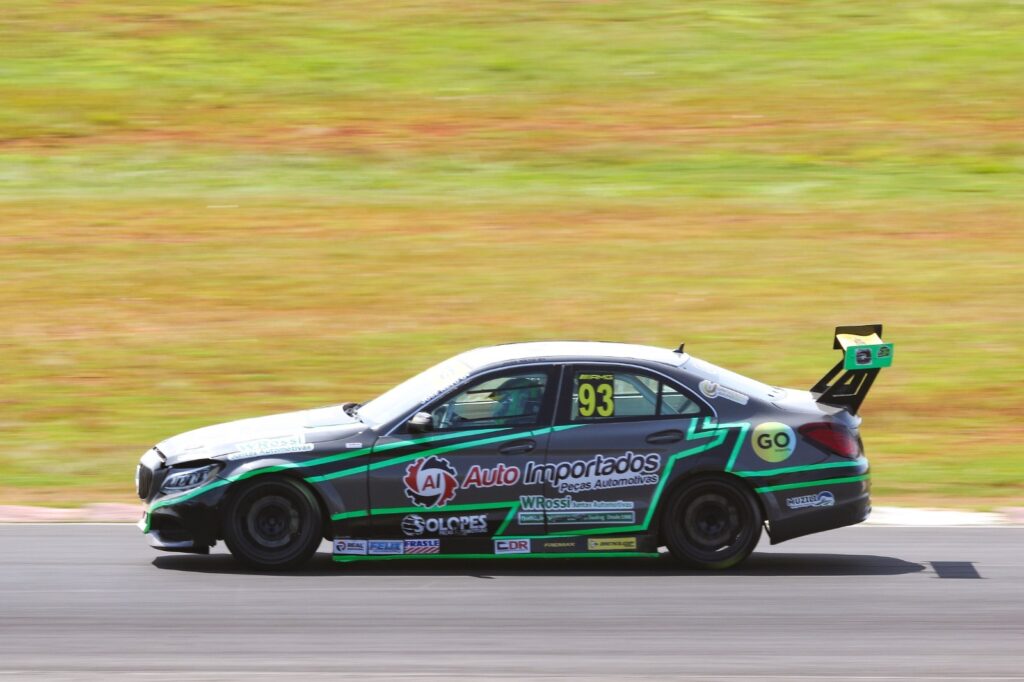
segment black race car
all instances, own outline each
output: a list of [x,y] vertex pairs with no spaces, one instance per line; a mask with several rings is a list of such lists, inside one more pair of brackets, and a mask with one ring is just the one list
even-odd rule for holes
[[158,550],[204,553],[222,538],[238,561],[259,569],[292,569],[309,560],[323,538],[333,540],[333,558],[339,562],[412,558],[636,557],[655,556],[662,544],[688,565],[721,569],[741,562],[754,549],[764,526],[773,543],[862,521],[870,514],[868,465],[860,439],[858,409],[881,367],[892,364],[892,346],[881,341],[881,324],[837,328],[834,345],[844,356],[810,391],[772,387],[674,350],[614,343],[558,342],[510,344],[471,350],[436,365],[372,400],[235,422],[195,430],[161,442],[144,454],[137,469],[137,492],[146,504],[140,527]]

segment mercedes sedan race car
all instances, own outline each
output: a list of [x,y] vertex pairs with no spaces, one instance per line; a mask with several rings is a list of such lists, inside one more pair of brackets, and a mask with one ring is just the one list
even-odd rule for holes
[[204,554],[222,538],[236,559],[259,570],[298,568],[314,554],[322,539],[333,540],[333,558],[340,562],[413,558],[637,557],[656,556],[660,545],[691,566],[726,569],[750,555],[765,528],[773,543],[862,521],[870,512],[868,471],[856,413],[880,369],[892,363],[892,345],[881,341],[881,325],[837,327],[834,343],[843,358],[809,391],[768,386],[690,356],[683,351],[614,343],[558,342],[510,344],[471,350],[436,365],[370,401],[245,420],[194,430],[161,442],[142,456],[135,487],[146,505],[140,527],[156,549]]

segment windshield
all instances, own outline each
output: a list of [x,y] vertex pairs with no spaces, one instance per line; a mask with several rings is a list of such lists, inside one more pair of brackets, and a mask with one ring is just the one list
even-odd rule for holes
[[357,415],[371,426],[378,426],[406,414],[454,385],[468,376],[471,368],[461,357],[457,356],[444,361],[405,381],[358,408]]

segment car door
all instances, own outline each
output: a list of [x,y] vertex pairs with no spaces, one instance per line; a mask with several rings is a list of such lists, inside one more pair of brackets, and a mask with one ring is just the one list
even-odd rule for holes
[[559,379],[559,367],[552,365],[534,365],[488,371],[470,378],[423,408],[430,416],[429,425],[418,428],[409,422],[376,442],[369,467],[371,531],[375,537],[404,541],[405,550],[445,553],[499,552],[507,547],[490,542],[493,535],[543,534],[543,515],[534,523],[526,517],[524,527],[516,514],[521,497],[542,494],[543,482],[527,483],[525,470],[542,464],[547,447]]
[[635,531],[644,521],[654,492],[661,479],[667,458],[679,450],[691,420],[706,409],[684,389],[664,376],[643,368],[621,365],[595,364],[569,366],[565,371],[556,415],[557,431],[550,437],[544,471],[544,494],[538,504],[544,507],[548,534],[556,534],[601,528],[621,528],[624,533]]

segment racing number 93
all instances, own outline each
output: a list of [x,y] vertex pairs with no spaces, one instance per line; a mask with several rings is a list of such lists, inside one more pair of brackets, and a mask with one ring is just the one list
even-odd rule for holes
[[597,417],[610,417],[614,415],[614,374],[605,374],[581,373],[578,377],[579,416],[584,418]]

